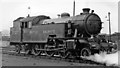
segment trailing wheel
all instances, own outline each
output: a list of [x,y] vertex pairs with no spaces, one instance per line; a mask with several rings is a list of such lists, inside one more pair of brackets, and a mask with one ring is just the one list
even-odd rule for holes
[[36,56],[40,55],[41,53],[40,49],[39,51],[40,47],[40,46],[36,44],[36,45],[32,47],[32,54],[34,54]]
[[81,51],[81,55],[80,56],[84,57],[92,55],[91,54],[91,52],[89,48],[83,48]]
[[21,48],[21,46],[17,44],[16,46],[15,44],[15,52],[18,54],[20,54]]

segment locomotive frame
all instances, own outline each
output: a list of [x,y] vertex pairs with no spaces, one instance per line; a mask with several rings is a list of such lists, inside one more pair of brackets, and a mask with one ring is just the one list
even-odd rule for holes
[[51,57],[55,55],[56,54],[60,56],[62,58],[68,58],[72,56],[77,57],[85,56],[89,56],[95,53],[99,53],[101,48],[101,46],[96,42],[92,42],[92,45],[91,43],[88,39],[92,36],[90,35],[97,35],[99,34],[101,29],[102,29],[102,23],[98,15],[92,12],[90,14],[89,11],[91,9],[87,8],[84,8],[82,13],[79,15],[71,17],[70,16],[68,13],[61,14],[61,18],[54,19],[50,19],[50,17],[41,15],[41,16],[30,17],[19,19],[14,21],[13,27],[11,27],[10,36],[10,45],[15,45],[16,49],[15,49],[18,54],[23,50],[26,54],[33,54],[37,56],[43,54],[41,53],[45,53],[46,55]]

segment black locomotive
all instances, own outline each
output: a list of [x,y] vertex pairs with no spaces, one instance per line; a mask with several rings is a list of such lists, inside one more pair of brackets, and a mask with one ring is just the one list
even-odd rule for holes
[[99,42],[91,41],[89,39],[92,35],[93,37],[99,34],[102,28],[102,23],[100,17],[96,14],[95,14],[93,9],[90,14],[90,9],[88,8],[84,8],[82,13],[79,14],[81,15],[72,16],[71,17],[69,13],[63,13],[61,14],[61,18],[52,19],[51,20],[49,16],[42,15],[30,17],[26,17],[26,18],[21,17],[15,20],[14,19],[13,26],[10,30],[10,43],[11,45],[15,45],[16,49],[16,52],[19,53],[23,50],[27,54],[31,54],[31,53],[35,55],[40,55],[44,53],[45,54],[48,56],[53,56],[57,54],[58,55],[62,58],[67,58],[71,56],[71,55],[77,57],[84,56],[88,56],[95,53],[99,53],[101,49]]

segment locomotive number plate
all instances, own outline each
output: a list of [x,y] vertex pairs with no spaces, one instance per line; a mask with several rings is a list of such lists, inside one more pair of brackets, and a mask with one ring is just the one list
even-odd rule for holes
[[55,33],[55,30],[44,30],[43,33]]

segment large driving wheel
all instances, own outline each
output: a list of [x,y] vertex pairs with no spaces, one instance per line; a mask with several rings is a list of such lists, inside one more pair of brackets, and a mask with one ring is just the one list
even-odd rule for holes
[[40,49],[39,51],[40,47],[40,46],[36,44],[36,45],[32,47],[32,53],[36,56],[40,55],[41,53]]
[[18,54],[20,54],[21,48],[21,46],[19,45],[15,45],[15,52]]
[[55,56],[54,55],[54,51],[46,51],[46,55],[49,57]]
[[49,57],[55,56],[54,55],[55,52],[51,50],[55,48],[53,47],[49,47],[49,45],[45,45],[45,50],[46,48],[45,54]]
[[83,48],[81,51],[81,56],[84,57],[92,55],[91,54],[91,52],[89,48]]

